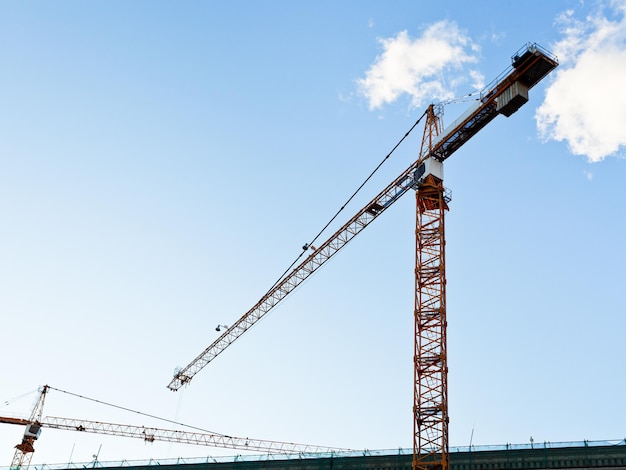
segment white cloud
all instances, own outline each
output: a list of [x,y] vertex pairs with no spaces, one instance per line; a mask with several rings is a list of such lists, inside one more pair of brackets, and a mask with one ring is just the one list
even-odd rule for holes
[[502,32],[495,32],[491,34],[491,39],[490,37],[491,42],[495,44],[500,45],[502,42],[506,37],[506,33]]
[[604,8],[582,20],[575,19],[575,11],[569,10],[560,15],[556,22],[562,27],[563,38],[553,48],[560,60],[561,64],[551,85],[547,88],[545,100],[535,115],[540,135],[546,140],[565,141],[573,154],[586,156],[589,162],[598,162],[611,155],[620,155],[626,145],[626,88],[624,84],[626,73],[626,0],[604,3]]
[[[411,97],[411,106],[419,108],[425,101],[435,99],[442,100],[454,98],[454,85],[458,86],[458,80],[453,84],[447,83],[444,76],[447,71],[454,71],[458,74],[468,64],[476,63],[479,49],[458,27],[456,23],[449,21],[440,21],[427,28],[419,38],[412,39],[405,30],[399,33],[394,37],[379,40],[383,48],[382,54],[378,56],[367,72],[365,78],[357,80],[359,92],[368,99],[370,109],[376,109],[387,103],[392,103],[405,94]],[[472,80],[472,85],[482,87],[483,77],[476,70],[471,70],[468,75]]]

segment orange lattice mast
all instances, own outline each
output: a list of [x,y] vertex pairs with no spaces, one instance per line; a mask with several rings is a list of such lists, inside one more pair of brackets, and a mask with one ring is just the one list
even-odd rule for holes
[[448,428],[447,357],[446,346],[445,247],[444,214],[448,207],[443,185],[443,165],[433,156],[432,147],[441,130],[441,110],[432,105],[428,108],[420,158],[426,157],[416,171],[416,257],[415,280],[415,308],[414,312],[415,328],[414,359],[414,439],[413,470],[448,470]]

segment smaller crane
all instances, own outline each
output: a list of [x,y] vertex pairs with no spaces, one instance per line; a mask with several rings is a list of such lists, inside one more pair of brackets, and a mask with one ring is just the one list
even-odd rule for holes
[[238,450],[257,451],[278,454],[302,454],[346,452],[350,449],[345,449],[267,440],[244,438],[211,433],[192,432],[151,427],[110,423],[58,417],[42,417],[44,400],[50,387],[46,384],[41,391],[29,419],[0,416],[0,423],[26,426],[22,442],[15,446],[16,450],[11,466],[11,470],[15,470],[28,467],[34,452],[34,441],[39,438],[42,428],[46,428],[108,435],[141,439],[147,442],[169,442]]
[[12,418],[6,418],[7,421],[3,420],[1,422],[13,424],[27,424],[21,444],[15,446],[16,450],[11,465],[11,469],[25,467],[29,466],[34,450],[34,442],[39,436],[41,432],[41,426],[37,423],[41,422],[43,411],[43,407],[49,386],[45,385],[42,389],[37,401],[29,418],[26,422],[18,423],[18,419]]

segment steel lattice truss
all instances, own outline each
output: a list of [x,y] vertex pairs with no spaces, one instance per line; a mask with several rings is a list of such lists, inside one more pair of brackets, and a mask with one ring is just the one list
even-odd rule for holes
[[244,333],[334,255],[367,226],[410,189],[414,186],[415,182],[413,176],[415,170],[421,163],[421,159],[415,162],[324,243],[317,248],[299,265],[283,278],[271,289],[257,303],[185,368],[178,371],[168,386],[172,390],[177,390],[183,385],[191,380],[193,376],[208,364],[233,342]]
[[414,447],[413,470],[440,469],[447,470],[448,442],[447,374],[446,330],[445,261],[444,214],[447,209],[442,181],[430,176],[416,193],[417,207],[416,244],[415,334],[414,360],[415,364],[414,383]]
[[272,453],[294,454],[301,453],[325,453],[341,451],[346,449],[324,447],[284,442],[246,438],[231,437],[227,435],[162,429],[158,428],[83,420],[47,416],[39,424],[46,428],[93,433],[142,439],[148,442],[170,442],[220,448],[261,451]]

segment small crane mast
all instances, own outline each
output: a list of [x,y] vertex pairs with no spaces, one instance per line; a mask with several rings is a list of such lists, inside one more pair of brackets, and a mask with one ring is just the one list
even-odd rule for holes
[[[30,464],[34,450],[34,442],[39,436],[41,432],[41,427],[40,423],[42,418],[44,402],[49,388],[46,384],[42,389],[30,416],[29,421],[20,423],[18,422],[11,422],[11,424],[25,424],[26,426],[23,438],[21,443],[15,446],[16,450],[11,465],[11,469],[26,467],[27,468]],[[18,421],[17,419],[9,418],[13,421]]]
[[501,113],[508,118],[528,101],[528,91],[559,65],[556,57],[535,43],[527,43],[513,55],[511,66],[482,91],[474,104],[450,125],[443,130],[440,109],[432,104],[424,114],[426,120],[419,158],[413,163],[327,240],[316,248],[311,246],[312,253],[301,263],[279,280],[263,297],[199,355],[185,367],[177,370],[167,387],[174,392],[189,383],[195,375],[279,303],[366,227],[411,189],[416,190],[416,257],[415,280],[414,405],[413,470],[449,470],[448,447],[447,336],[444,216],[449,201],[443,188],[443,162]]

